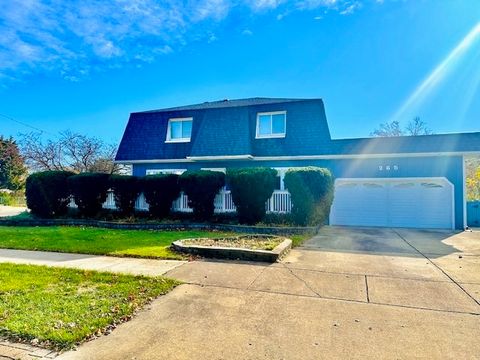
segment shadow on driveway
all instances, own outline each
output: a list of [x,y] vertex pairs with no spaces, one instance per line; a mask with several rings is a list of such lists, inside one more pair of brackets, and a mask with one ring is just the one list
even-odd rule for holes
[[460,233],[444,230],[430,230],[357,227],[324,226],[318,234],[304,243],[300,249],[304,250],[342,252],[378,255],[386,255],[412,257],[416,257],[426,254],[433,258],[450,254],[461,251],[452,245],[448,244],[448,240]]

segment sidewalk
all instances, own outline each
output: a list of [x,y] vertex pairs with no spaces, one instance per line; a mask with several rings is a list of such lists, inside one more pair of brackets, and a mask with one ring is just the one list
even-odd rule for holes
[[[93,270],[135,275],[156,276],[162,275],[171,270],[186,263],[185,261],[145,259],[135,258],[121,258],[117,257],[61,253],[36,251],[16,250],[0,249],[0,263],[8,263],[41,265],[71,268],[85,270]],[[29,360],[52,359],[58,356],[58,352],[26,344],[15,343],[0,339],[0,359],[14,359]]]
[[0,249],[0,263],[9,263],[24,264],[41,265],[71,268],[85,270],[93,270],[135,275],[156,276],[162,275],[171,270],[186,263],[186,261],[145,259],[135,258],[122,258],[118,257],[81,254],[18,250]]
[[53,350],[43,348],[21,343],[15,343],[0,339],[0,360],[6,359],[25,360],[40,360],[53,359],[57,357],[59,353]]
[[23,207],[16,207],[0,205],[0,217],[4,217],[13,216],[17,215],[27,210],[27,208]]

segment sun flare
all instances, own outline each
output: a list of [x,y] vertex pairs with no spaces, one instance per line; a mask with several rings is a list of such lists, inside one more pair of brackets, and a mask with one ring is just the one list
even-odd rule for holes
[[480,21],[460,42],[431,72],[416,88],[391,118],[392,121],[408,121],[413,117],[421,114],[427,106],[427,102],[437,99],[441,88],[443,89],[447,85],[458,94],[461,94],[461,101],[454,102],[455,107],[460,121],[463,114],[467,111],[480,84],[480,41]]

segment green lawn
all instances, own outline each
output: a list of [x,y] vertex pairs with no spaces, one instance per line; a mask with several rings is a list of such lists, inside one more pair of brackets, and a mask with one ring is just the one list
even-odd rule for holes
[[53,251],[105,255],[140,257],[171,259],[181,259],[182,255],[172,252],[169,248],[171,243],[176,240],[197,237],[223,237],[233,235],[225,232],[191,230],[187,231],[160,231],[138,230],[119,230],[85,227],[65,227],[61,226],[49,227],[20,227],[0,226],[0,248]]
[[160,277],[147,277],[123,275],[38,266],[6,264],[0,264],[0,336],[16,339],[31,340],[36,339],[45,346],[58,349],[67,348],[93,335],[103,332],[112,325],[129,319],[136,309],[140,308],[153,298],[168,292],[178,284],[176,281]]
[[303,242],[313,237],[313,235],[303,234],[301,235],[287,235],[286,237],[290,238],[292,241],[292,247],[296,247],[302,245]]

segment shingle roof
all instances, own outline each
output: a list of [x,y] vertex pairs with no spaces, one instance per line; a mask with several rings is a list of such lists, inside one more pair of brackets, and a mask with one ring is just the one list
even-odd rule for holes
[[212,109],[221,108],[239,107],[270,104],[292,102],[310,100],[314,99],[287,98],[275,98],[253,97],[255,98],[235,99],[231,100],[227,99],[190,105],[167,108],[146,111],[140,112],[143,113],[164,112],[173,111],[196,110]]
[[[297,155],[307,152],[326,152],[330,142],[330,135],[324,112],[323,101],[319,99],[279,99],[253,98],[249,99],[234,100],[220,104],[219,102],[188,106],[145,112],[132,113],[117,153],[116,160],[123,161],[130,160],[183,159],[190,157],[236,155],[277,156],[286,154]],[[257,113],[269,111],[287,111],[287,137],[280,139],[255,139]],[[165,143],[168,119],[179,117],[193,117],[191,141],[186,143]],[[308,125],[308,131],[304,130]]]
[[434,153],[457,152],[480,152],[480,132],[472,132],[470,133],[459,133],[412,136],[385,137],[371,138],[341,139],[332,140],[332,151],[337,154],[381,154],[404,153]]
[[[141,160],[182,159],[190,157],[248,155],[260,157],[319,155],[391,154],[461,152],[480,152],[480,132],[472,133],[447,134],[382,138],[331,139],[322,100],[315,99],[250,98],[235,100],[208,102],[199,104],[142,112],[132,113],[117,153],[116,160],[121,161]],[[287,111],[287,134],[285,138],[255,139],[257,112]],[[193,117],[191,141],[186,143],[165,143],[168,120],[176,117]]]

